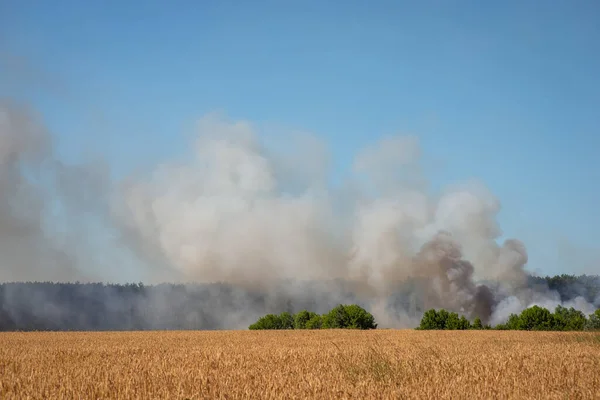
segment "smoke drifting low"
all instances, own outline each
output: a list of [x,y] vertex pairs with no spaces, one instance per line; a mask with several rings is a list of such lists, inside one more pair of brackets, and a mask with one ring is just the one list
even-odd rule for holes
[[[414,326],[424,308],[441,307],[494,322],[529,305],[555,301],[555,294],[530,287],[525,266],[529,258],[524,244],[514,239],[497,244],[501,231],[496,220],[500,202],[482,185],[472,182],[432,194],[426,183],[418,141],[412,137],[387,137],[356,155],[354,165],[340,185],[329,185],[325,145],[309,136],[293,155],[280,153],[259,140],[259,131],[247,121],[229,121],[221,114],[210,114],[199,120],[197,140],[182,160],[168,160],[146,175],[111,183],[107,169],[96,165],[65,165],[55,155],[51,136],[29,111],[6,102],[0,105],[0,280],[117,281],[224,283],[229,289],[210,292],[207,285],[196,306],[212,315],[228,315],[223,328],[245,328],[248,317],[268,312],[294,311],[307,306],[318,311],[351,299],[369,307],[382,327]],[[157,291],[149,301],[159,310],[179,307],[172,296]],[[19,302],[4,290],[3,307],[6,313]],[[593,309],[593,305],[579,298],[578,308]],[[101,302],[112,301],[105,291]],[[207,321],[199,327],[215,327]]]

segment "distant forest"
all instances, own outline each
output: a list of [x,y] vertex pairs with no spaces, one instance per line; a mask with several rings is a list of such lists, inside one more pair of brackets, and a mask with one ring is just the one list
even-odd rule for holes
[[[225,284],[161,284],[157,285],[127,284],[27,282],[25,283],[0,283],[0,331],[65,330],[168,330],[209,329],[244,329],[264,313],[296,312],[307,309],[324,312],[334,306],[341,300],[348,303],[355,303],[352,293],[334,290],[330,285],[317,288],[294,286],[296,293],[290,293],[287,286],[278,291],[253,292]],[[564,302],[582,295],[588,302],[600,305],[600,276],[585,276],[562,275],[550,277],[530,277],[530,288],[542,291],[549,289],[558,293]],[[421,314],[427,310],[416,307]]]
[[562,301],[568,301],[580,296],[584,297],[587,302],[600,306],[600,275],[581,275],[579,276],[563,274],[561,275],[541,277],[533,276],[529,276],[529,286],[535,289],[536,287],[547,287],[549,290],[558,292]]

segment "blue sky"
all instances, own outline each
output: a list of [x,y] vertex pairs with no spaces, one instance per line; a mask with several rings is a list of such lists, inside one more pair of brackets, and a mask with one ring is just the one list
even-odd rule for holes
[[11,95],[37,104],[59,140],[61,154],[75,160],[87,147],[101,153],[122,173],[141,165],[151,165],[186,151],[189,138],[185,134],[197,116],[220,109],[231,117],[301,128],[325,138],[334,154],[336,173],[348,169],[353,154],[379,135],[403,132],[419,135],[424,152],[437,166],[433,184],[440,185],[476,178],[484,181],[503,203],[500,222],[505,234],[523,239],[530,250],[530,268],[545,273],[600,272],[599,226],[600,182],[599,148],[600,138],[600,3],[593,1],[420,1],[331,2],[315,1],[127,1],[6,1],[0,7],[0,95]]

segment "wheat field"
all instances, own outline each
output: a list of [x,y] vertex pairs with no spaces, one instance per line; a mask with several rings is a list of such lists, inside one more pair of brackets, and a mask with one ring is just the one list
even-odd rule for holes
[[312,398],[436,398],[558,398],[563,399],[600,398],[600,335],[584,333],[551,333],[483,331],[443,332],[400,330],[352,331],[321,330],[315,331],[128,332],[60,333],[0,333],[0,399],[90,399],[119,398],[159,399]]

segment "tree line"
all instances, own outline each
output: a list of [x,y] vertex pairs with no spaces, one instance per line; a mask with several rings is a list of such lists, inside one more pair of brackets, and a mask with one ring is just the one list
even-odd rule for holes
[[593,303],[600,300],[600,275],[577,275],[560,274],[562,275],[539,277],[541,276],[528,276],[528,286],[534,289],[538,287],[554,291],[558,293],[562,302],[568,301],[580,296],[584,298],[587,302]]
[[480,318],[475,318],[472,323],[463,316],[459,317],[458,313],[442,310],[431,309],[425,312],[417,329],[422,330],[464,330],[473,329],[477,330],[484,329],[507,330],[546,331],[569,331],[600,330],[600,308],[588,316],[572,307],[568,308],[558,305],[553,313],[544,307],[535,305],[524,310],[519,314],[511,314],[506,322],[495,326],[483,325]]
[[[224,283],[198,284],[178,284],[164,283],[155,285],[133,284],[28,282],[0,283],[0,331],[31,330],[118,330],[215,329],[245,328],[259,316],[271,312],[289,312],[296,318],[299,310],[311,310],[322,313],[339,303],[352,304],[363,304],[362,300],[340,281],[325,282],[283,283],[265,290],[251,290]],[[586,276],[560,275],[552,277],[530,277],[529,287],[540,292],[550,289],[558,293],[562,301],[573,300],[578,295],[600,307],[600,276]],[[388,300],[393,309],[402,310],[411,309],[415,316],[421,316],[426,310],[418,285],[410,280],[399,285]],[[330,325],[323,313],[316,316],[308,311],[307,326],[311,329]]]
[[378,328],[373,315],[368,312],[363,308],[355,304],[349,305],[344,305],[340,304],[324,314],[320,315],[314,312],[303,310],[294,315],[288,312],[284,312],[280,314],[268,314],[260,318],[254,323],[249,326],[250,330],[314,329],[358,329],[365,330]]

